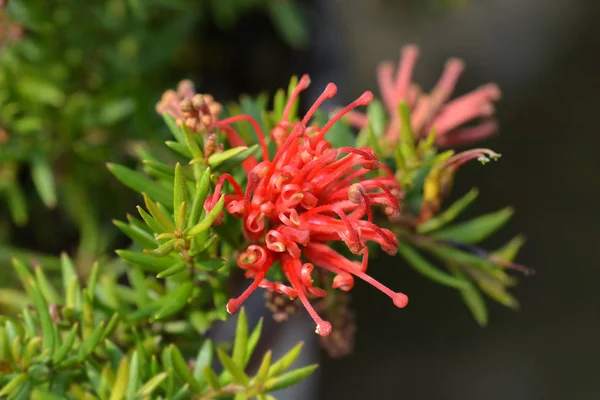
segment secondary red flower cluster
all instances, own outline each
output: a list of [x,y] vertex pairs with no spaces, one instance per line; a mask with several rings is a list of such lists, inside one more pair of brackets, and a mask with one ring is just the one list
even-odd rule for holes
[[[430,93],[423,93],[417,84],[412,82],[413,70],[419,55],[418,48],[412,44],[404,47],[394,77],[394,65],[386,61],[378,66],[378,81],[383,101],[390,117],[390,122],[386,131],[386,139],[393,143],[397,141],[400,134],[400,118],[398,108],[400,102],[405,101],[411,110],[411,126],[417,137],[426,137],[432,129],[435,129],[437,146],[450,147],[468,144],[493,135],[497,129],[496,122],[489,120],[467,127],[463,126],[465,123],[492,116],[494,112],[494,103],[502,96],[499,87],[491,82],[467,94],[448,102],[458,80],[464,68],[463,61],[453,58],[447,61],[443,74]],[[367,127],[367,119],[365,114],[354,112],[348,115],[349,121],[358,128]]]
[[[322,102],[334,96],[338,90],[333,83],[329,84],[299,123],[289,121],[290,111],[300,92],[307,88],[310,82],[306,74],[300,80],[284,110],[282,119],[270,133],[271,139],[277,143],[277,151],[273,158],[269,157],[263,134],[258,123],[245,114],[212,123],[211,128],[223,129],[232,145],[239,145],[240,138],[230,124],[245,120],[254,126],[262,148],[263,159],[259,164],[255,159],[243,164],[247,172],[247,183],[244,189],[228,174],[221,175],[213,195],[206,200],[205,208],[210,211],[219,199],[225,182],[229,182],[236,193],[224,195],[226,210],[232,215],[243,220],[244,233],[252,243],[238,258],[238,265],[245,270],[246,277],[255,279],[239,298],[228,301],[227,310],[233,314],[257,287],[299,298],[315,322],[317,333],[326,337],[331,331],[331,324],[320,317],[310,303],[309,297],[324,297],[327,291],[321,287],[326,281],[326,271],[333,273],[332,287],[347,291],[354,286],[354,276],[364,280],[392,298],[395,305],[401,308],[406,306],[408,299],[406,295],[391,290],[374,279],[366,273],[368,258],[367,241],[377,242],[389,255],[397,252],[397,239],[391,231],[379,227],[372,222],[372,207],[380,207],[391,220],[399,217],[401,189],[390,170],[381,165],[371,149],[346,147],[334,148],[324,137],[334,123],[356,107],[368,105],[374,96],[368,90],[332,118],[322,127],[308,125]],[[353,254],[362,255],[362,262],[352,261],[333,249],[329,242],[342,241]],[[268,281],[265,274],[278,262],[289,284]]]

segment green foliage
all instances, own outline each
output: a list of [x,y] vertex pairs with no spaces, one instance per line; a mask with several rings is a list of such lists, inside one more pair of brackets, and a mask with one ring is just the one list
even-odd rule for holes
[[[198,69],[197,61],[185,54],[188,48],[205,46],[193,30],[215,24],[222,29],[230,29],[247,13],[259,10],[269,15],[282,36],[292,46],[303,46],[308,38],[300,5],[293,1],[247,0],[213,1],[165,0],[96,0],[84,2],[61,2],[57,4],[40,1],[11,0],[0,13],[1,30],[23,25],[25,31],[15,40],[0,40],[0,201],[8,206],[6,212],[17,226],[29,225],[32,232],[44,240],[42,227],[49,224],[46,211],[37,209],[36,193],[46,207],[59,209],[55,213],[71,221],[80,234],[78,257],[92,259],[106,251],[111,241],[111,235],[101,220],[121,209],[130,196],[118,187],[109,189],[109,175],[98,171],[98,164],[107,160],[130,161],[134,141],[142,139],[152,144],[159,127],[150,99],[157,99],[170,82],[164,79],[183,66],[190,74]],[[101,198],[91,199],[89,193],[97,193]],[[35,194],[28,189],[33,186]]]
[[[121,284],[115,277],[116,265],[105,265],[96,268],[97,277],[89,279],[87,286],[82,285],[69,258],[63,255],[62,288],[58,289],[50,283],[39,266],[32,271],[17,259],[12,262],[26,290],[29,304],[17,316],[4,316],[0,319],[0,395],[10,398],[88,398],[113,399],[162,398],[202,399],[221,398],[262,398],[268,393],[293,385],[310,375],[316,365],[288,371],[298,356],[301,343],[273,364],[271,351],[266,352],[255,375],[248,374],[246,368],[259,340],[262,325],[260,322],[250,333],[244,309],[239,314],[232,354],[199,335],[194,335],[192,325],[172,317],[189,296],[189,289],[174,288],[165,305],[171,312],[160,309],[161,316],[152,316],[144,306],[145,296],[158,296],[149,286],[143,291],[137,291],[134,275],[130,275],[132,287]],[[213,360],[219,358],[221,364],[216,370]],[[164,343],[163,337],[170,337],[170,343]]]
[[[384,145],[383,128],[370,128],[376,133],[371,139],[379,142],[379,148],[386,148],[395,165],[395,174],[401,185],[406,188],[405,204],[415,220],[407,226],[396,226],[399,242],[398,254],[417,272],[438,284],[458,290],[464,302],[479,325],[486,325],[488,318],[487,309],[481,292],[507,307],[518,308],[518,303],[506,290],[515,284],[515,280],[506,274],[505,269],[529,270],[511,262],[523,243],[518,237],[497,253],[492,253],[474,245],[485,240],[507,223],[514,212],[510,207],[461,222],[453,223],[475,200],[480,192],[474,188],[443,210],[442,203],[450,193],[456,169],[449,162],[455,155],[454,151],[439,152],[435,145],[435,131],[430,132],[427,138],[416,140],[410,124],[410,112],[405,103],[401,103],[399,109],[401,139],[393,146]],[[369,109],[370,126],[377,127],[387,122],[378,105]],[[489,160],[483,153],[477,157],[484,164]],[[490,152],[492,158],[499,158],[497,154]]]

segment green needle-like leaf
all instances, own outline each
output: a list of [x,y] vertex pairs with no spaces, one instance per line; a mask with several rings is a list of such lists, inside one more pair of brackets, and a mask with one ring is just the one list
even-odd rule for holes
[[120,182],[131,189],[139,193],[147,193],[149,197],[164,205],[171,205],[173,196],[170,190],[166,190],[156,183],[141,173],[117,164],[108,163],[107,167]]
[[431,232],[444,226],[448,223],[452,221],[457,217],[477,198],[479,191],[475,187],[462,197],[455,202],[445,210],[436,216],[417,226],[417,232],[422,233],[426,233]]
[[226,371],[230,373],[234,381],[235,382],[246,387],[249,385],[249,380],[248,376],[244,373],[243,368],[239,365],[220,349],[217,349],[217,354],[220,361]]
[[455,277],[437,268],[429,262],[414,249],[406,243],[399,243],[398,247],[398,251],[401,256],[407,260],[409,264],[417,271],[423,275],[442,285],[460,289],[465,288],[466,286],[463,280],[455,278]]
[[270,378],[278,376],[292,366],[300,354],[301,350],[303,346],[303,342],[300,342],[295,346],[287,353],[271,366],[268,376]]
[[274,391],[283,389],[296,384],[307,378],[309,376],[315,371],[318,366],[319,365],[315,364],[309,366],[297,369],[282,375],[276,378],[269,379],[265,385],[267,391]]
[[164,319],[173,315],[182,309],[186,305],[188,301],[193,288],[193,283],[190,281],[181,284],[173,293],[169,294],[167,300],[154,317],[157,321],[158,320]]
[[155,376],[154,376],[140,388],[136,394],[137,397],[144,397],[149,396],[161,385],[163,381],[165,381],[168,376],[167,372],[163,372]]
[[234,362],[238,365],[245,367],[245,361],[247,348],[248,336],[248,324],[246,315],[245,308],[242,307],[238,317],[235,337],[233,354],[232,358]]
[[513,213],[513,209],[508,207],[496,212],[483,215],[465,222],[454,225],[437,231],[432,235],[438,238],[453,240],[465,243],[477,243],[485,239],[499,229],[508,222]]
[[188,367],[181,353],[177,347],[172,344],[169,348],[170,355],[170,359],[174,369],[178,376],[185,382],[189,384],[192,391],[196,393],[202,392],[202,385],[194,377]]
[[193,236],[205,231],[211,227],[213,222],[218,217],[222,210],[224,205],[224,195],[222,195],[217,203],[214,207],[206,216],[200,223],[184,231],[184,235]]

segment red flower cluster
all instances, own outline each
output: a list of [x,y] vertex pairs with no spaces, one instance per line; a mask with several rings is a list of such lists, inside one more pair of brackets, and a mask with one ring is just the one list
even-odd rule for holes
[[[455,58],[448,60],[442,75],[430,93],[423,93],[417,84],[412,82],[413,70],[419,55],[418,48],[412,44],[403,48],[401,58],[394,77],[394,65],[386,61],[378,67],[378,80],[382,98],[391,119],[385,137],[391,142],[396,142],[400,133],[400,120],[398,108],[401,101],[406,102],[411,110],[411,123],[413,130],[418,137],[426,137],[432,129],[435,129],[437,146],[452,147],[471,143],[487,137],[495,133],[497,126],[494,121],[488,120],[474,126],[464,127],[462,125],[471,121],[492,116],[494,112],[494,102],[500,99],[501,93],[497,85],[492,83],[484,85],[467,94],[448,102],[458,79],[464,68],[464,62]],[[362,128],[367,126],[366,114],[354,112],[347,117],[350,123],[357,127]]]
[[[238,258],[238,264],[253,282],[241,296],[228,302],[227,308],[230,313],[235,313],[243,302],[257,287],[299,298],[317,325],[316,332],[325,337],[331,332],[331,324],[321,319],[309,301],[309,297],[325,297],[326,291],[314,283],[324,284],[324,270],[334,273],[332,287],[347,291],[354,286],[354,276],[364,280],[392,298],[395,305],[401,308],[407,305],[408,296],[393,291],[366,274],[368,255],[367,241],[377,242],[384,251],[394,255],[397,250],[397,239],[391,231],[379,227],[372,222],[372,207],[379,205],[390,219],[399,217],[401,190],[390,170],[381,165],[371,149],[344,147],[334,149],[324,137],[333,124],[357,106],[365,106],[373,100],[372,92],[366,92],[321,127],[307,125],[322,102],[336,94],[337,89],[333,82],[329,84],[299,123],[289,122],[290,110],[299,93],[309,85],[309,77],[304,75],[286,105],[282,120],[269,134],[278,145],[276,153],[270,160],[261,128],[251,117],[243,115],[216,122],[213,126],[224,130],[233,144],[241,140],[229,124],[246,119],[254,126],[263,150],[263,161],[244,165],[247,171],[247,185],[244,190],[228,173],[221,175],[213,195],[206,200],[206,210],[212,209],[221,195],[224,183],[229,182],[236,193],[225,195],[225,207],[230,214],[243,220],[243,229],[248,239],[253,242]],[[352,261],[330,247],[328,242],[343,241],[352,253],[362,255],[362,262]],[[277,261],[289,284],[268,281],[265,277],[269,270]]]

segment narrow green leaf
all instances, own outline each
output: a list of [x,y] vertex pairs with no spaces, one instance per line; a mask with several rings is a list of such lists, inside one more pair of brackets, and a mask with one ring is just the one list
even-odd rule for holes
[[151,358],[150,367],[150,376],[154,376],[158,375],[161,368],[160,368],[156,354],[152,354]]
[[482,279],[477,279],[477,283],[480,289],[491,298],[501,304],[507,307],[514,309],[519,309],[520,305],[516,298],[506,291],[505,287],[499,282],[491,279],[481,278]]
[[147,160],[147,159],[142,161],[143,164],[149,168],[148,171],[153,171],[158,173],[163,176],[168,177],[173,177],[175,173],[175,169],[171,166],[155,160]]
[[210,186],[210,169],[206,168],[199,179],[196,187],[196,191],[193,202],[192,207],[188,221],[188,228],[197,224],[200,218],[205,200]]
[[223,259],[219,258],[210,258],[206,260],[200,260],[195,262],[194,266],[199,269],[205,271],[215,271],[223,267],[226,263],[227,262]]
[[136,394],[136,396],[141,397],[150,396],[168,376],[167,372],[163,372],[155,376],[154,376],[140,388]]
[[185,138],[183,133],[180,127],[178,126],[176,121],[174,117],[167,113],[163,113],[162,115],[165,122],[170,131],[175,139],[180,143],[185,143]]
[[413,248],[404,242],[398,244],[398,253],[407,260],[409,264],[418,272],[430,279],[440,284],[458,289],[462,289],[466,287],[463,280],[458,279],[447,273],[437,268],[430,263]]
[[273,353],[269,350],[262,359],[261,364],[256,375],[255,380],[258,385],[263,385],[266,381],[268,377],[268,373],[271,366],[272,354]]
[[478,189],[474,188],[455,202],[445,210],[436,216],[417,226],[417,232],[422,233],[426,233],[431,232],[444,226],[448,223],[452,221],[462,213],[477,197],[479,193]]
[[99,264],[96,260],[92,266],[87,283],[88,295],[89,295],[91,300],[93,301],[95,296],[96,287],[99,273]]
[[141,207],[139,206],[135,206],[138,211],[140,215],[148,227],[155,233],[159,233],[164,232],[164,228],[149,214]]
[[[21,364],[25,367],[29,366],[32,360],[35,356],[39,355],[41,343],[42,341],[40,337],[32,337],[27,344],[24,349],[21,358]],[[2,357],[0,357],[0,360],[2,360]]]
[[9,207],[11,216],[14,222],[18,226],[23,226],[27,224],[28,220],[28,210],[27,205],[28,203],[21,187],[18,183],[12,182],[5,188],[6,199]]
[[65,308],[70,309],[72,313],[81,303],[80,298],[81,300],[81,295],[79,283],[77,277],[72,277],[70,281],[67,285],[66,293],[65,298]]
[[222,210],[224,205],[224,195],[222,195],[217,203],[214,207],[206,216],[202,221],[193,227],[189,228],[184,231],[184,235],[193,236],[203,232],[209,229],[212,225],[215,219],[218,217]]
[[127,389],[129,382],[130,369],[128,357],[124,356],[120,361],[116,376],[115,381],[111,389],[111,394],[109,400],[120,400],[124,398],[126,394]]
[[41,155],[35,155],[31,161],[31,175],[36,189],[42,200],[47,207],[52,208],[56,206],[57,199],[56,192],[56,187],[53,172],[52,174],[52,169],[45,157]]
[[76,338],[79,326],[78,323],[75,323],[66,336],[64,340],[53,356],[52,361],[54,365],[58,365],[66,358],[74,343]]
[[187,384],[185,384],[173,395],[172,400],[184,400],[189,398],[189,392],[188,394],[189,389],[189,385]]
[[40,266],[35,268],[35,273],[37,281],[38,286],[41,292],[48,303],[55,304],[61,304],[60,297],[57,292],[47,278],[42,267]]
[[146,207],[155,221],[163,228],[165,232],[173,232],[175,229],[175,225],[167,215],[161,211],[158,205],[152,201],[150,197],[146,193],[142,193]]
[[209,365],[208,365],[204,367],[203,372],[204,377],[206,381],[211,388],[216,391],[220,390],[221,386],[220,385],[219,380],[216,374]]
[[368,122],[371,127],[372,132],[378,140],[380,138],[384,135],[387,124],[386,112],[382,103],[378,99],[374,99],[367,107]]
[[[299,82],[299,78],[295,75],[291,77],[288,87],[287,94],[287,98],[288,102],[291,97]],[[299,106],[299,98],[296,98],[290,108],[288,116],[288,121],[293,121],[297,118],[297,114]]]
[[465,222],[454,225],[437,231],[432,235],[438,238],[443,239],[453,240],[465,243],[476,243],[483,240],[495,232],[508,222],[513,213],[512,208],[508,207],[498,211],[483,215]]
[[181,262],[157,274],[156,277],[160,279],[163,279],[167,277],[172,276],[181,272],[185,270],[186,266],[185,263]]
[[112,220],[113,224],[118,227],[121,231],[131,239],[138,245],[143,248],[153,249],[157,247],[157,244],[151,234],[144,230],[138,228],[138,227],[126,224],[124,222],[116,220]]
[[178,263],[178,260],[171,257],[158,257],[153,255],[127,250],[117,250],[116,253],[122,258],[132,264],[141,266],[145,270],[157,273],[167,269]]
[[36,325],[31,314],[30,310],[27,308],[23,308],[22,312],[25,324],[25,328],[27,337],[34,337],[38,334],[37,333]]
[[202,386],[194,377],[190,371],[180,351],[174,344],[169,347],[170,355],[170,359],[172,364],[175,371],[182,380],[190,385],[191,390],[195,393],[199,393],[202,392]]
[[174,292],[169,294],[167,300],[161,308],[153,318],[157,320],[163,319],[169,317],[173,315],[179,311],[187,304],[193,288],[193,282],[189,281],[181,284]]
[[190,151],[187,146],[184,145],[176,142],[170,141],[166,141],[165,144],[171,149],[178,153],[187,158],[192,159],[193,157]]
[[316,364],[301,368],[291,371],[276,378],[269,379],[265,385],[267,391],[274,391],[283,389],[296,384],[300,382],[308,377],[315,371],[318,365]]
[[48,309],[48,306],[40,291],[36,285],[31,285],[31,294],[33,302],[38,312],[42,329],[42,347],[44,351],[48,351],[49,355],[52,357],[54,351],[55,341],[53,324],[51,316]]
[[434,255],[447,262],[478,268],[485,271],[496,271],[498,268],[494,262],[476,255],[452,247],[437,245],[426,245],[425,247]]
[[240,147],[235,147],[221,152],[212,154],[208,159],[208,163],[211,168],[216,168],[224,162],[234,157],[247,150],[248,150],[248,146],[238,146]]
[[22,373],[13,377],[0,391],[0,397],[14,395],[27,380],[27,374]]
[[118,180],[126,186],[135,191],[140,193],[144,192],[152,199],[164,205],[171,205],[172,193],[159,185],[144,175],[138,172],[117,164],[107,163],[108,168]]
[[13,266],[16,272],[19,277],[24,288],[29,292],[32,285],[35,281],[34,276],[26,265],[17,258],[13,258],[12,261]]
[[9,364],[14,362],[14,357],[12,353],[11,344],[5,327],[0,325],[0,361],[4,362]]
[[193,257],[199,255],[212,246],[219,237],[216,233],[206,240],[202,241],[197,241],[197,242],[188,253],[189,255]]
[[247,347],[248,339],[248,324],[245,309],[243,306],[238,316],[235,339],[234,344],[234,348],[232,358],[235,364],[245,367],[246,363],[245,363]]
[[135,293],[135,301],[139,308],[148,303],[149,299],[148,288],[146,287],[145,276],[143,271],[139,266],[135,266],[127,271],[128,279]]
[[273,106],[273,121],[281,121],[283,116],[283,112],[285,107],[286,101],[286,95],[284,89],[278,89],[274,97]]
[[263,318],[260,318],[258,323],[253,330],[248,340],[248,347],[247,347],[245,363],[247,365],[257,345],[261,335],[262,331],[263,322]]
[[126,399],[129,400],[134,400],[137,391],[140,383],[140,372],[139,355],[137,350],[132,353],[129,369],[129,378],[127,386]]
[[77,282],[77,290],[79,293],[79,279],[75,267],[67,253],[63,252],[61,255],[61,270],[63,282],[63,288],[66,292],[73,279]]
[[288,352],[276,362],[272,365],[269,371],[268,377],[270,378],[278,376],[290,367],[296,360],[300,354],[301,350],[303,346],[303,342],[300,342],[296,345]]
[[[177,211],[181,209],[182,204],[187,201],[187,181],[180,163],[177,163],[175,167],[174,184],[173,210]],[[183,226],[183,221],[176,218],[175,223],[176,226]],[[179,213],[176,212],[174,216],[179,217]],[[184,209],[184,218],[185,216],[185,207]]]
[[117,325],[121,319],[119,312],[115,312],[111,317],[111,318],[106,326],[106,328],[103,334],[103,338],[109,337],[111,336],[115,329],[116,329]]
[[402,101],[398,106],[400,110],[398,110],[401,122],[400,131],[400,140],[399,142],[403,156],[406,161],[408,166],[417,159],[417,156],[415,146],[415,135],[412,128],[410,109],[406,102]]
[[203,156],[202,152],[199,145],[194,136],[190,130],[187,125],[183,124],[182,131],[184,135],[185,143],[189,151],[194,158],[202,158]]
[[488,311],[484,299],[479,291],[458,269],[454,269],[453,274],[460,279],[463,279],[467,286],[465,289],[460,290],[461,296],[465,304],[478,324],[481,326],[487,325],[488,317]]
[[[224,172],[229,171],[238,166],[244,161],[257,153],[259,148],[260,148],[258,144],[256,144],[249,147],[245,150],[234,156],[224,161],[219,164],[214,166],[220,173]],[[210,158],[209,161],[210,164]]]
[[525,243],[525,237],[522,235],[517,235],[507,243],[499,249],[493,252],[492,255],[499,258],[503,260],[513,262],[520,249]]
[[84,360],[92,353],[103,338],[103,336],[105,329],[105,324],[102,320],[91,333],[91,334],[84,339],[80,346],[78,356],[80,361]]
[[202,384],[205,380],[203,373],[204,368],[208,366],[209,368],[212,364],[213,356],[214,349],[213,348],[212,341],[208,338],[204,343],[200,349],[196,358],[193,374],[194,378],[198,380]]
[[374,151],[376,155],[380,158],[385,158],[385,154],[384,154],[379,142],[379,141],[373,132],[373,129],[370,124],[366,127],[366,131],[368,135],[368,141],[369,145]]
[[244,373],[243,368],[239,365],[234,362],[230,357],[221,350],[217,348],[217,354],[220,361],[226,371],[230,373],[234,381],[235,382],[246,387],[249,385],[249,381],[248,376]]

